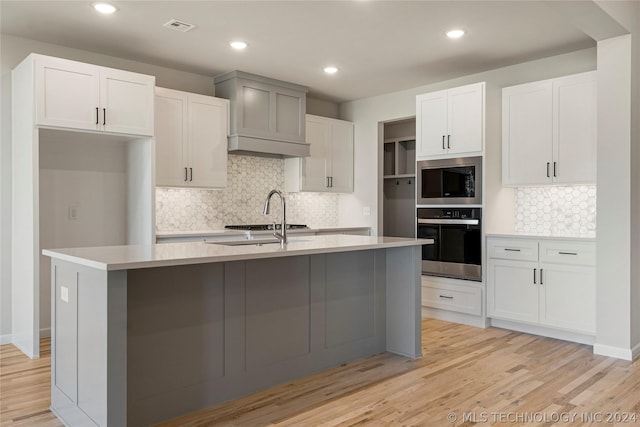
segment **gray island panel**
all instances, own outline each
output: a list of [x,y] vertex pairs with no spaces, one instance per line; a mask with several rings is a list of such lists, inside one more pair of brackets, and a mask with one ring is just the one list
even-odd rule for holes
[[[419,262],[420,245],[410,245],[372,248],[369,243],[356,250],[295,255],[298,251],[292,251],[286,256],[182,265],[165,265],[116,271],[68,262],[53,256],[54,316],[54,348],[58,330],[60,347],[52,359],[52,410],[68,424],[111,426],[143,426],[150,425],[356,359],[388,350],[413,358],[421,357],[419,296],[420,282]],[[77,276],[77,305],[62,301],[59,287],[70,285]],[[62,390],[72,394],[76,382],[77,399],[70,399]],[[77,379],[73,375],[73,366],[78,366]],[[77,328],[72,324],[77,314]]]

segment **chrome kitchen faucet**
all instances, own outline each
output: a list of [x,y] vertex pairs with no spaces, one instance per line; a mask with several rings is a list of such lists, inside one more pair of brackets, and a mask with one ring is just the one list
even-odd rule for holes
[[273,195],[276,194],[280,197],[281,201],[281,229],[279,234],[276,229],[274,221],[274,231],[273,235],[279,240],[282,248],[287,243],[286,222],[286,207],[285,198],[283,194],[279,190],[273,189],[275,190],[271,190],[266,199],[263,211],[264,216],[269,214],[270,200]]

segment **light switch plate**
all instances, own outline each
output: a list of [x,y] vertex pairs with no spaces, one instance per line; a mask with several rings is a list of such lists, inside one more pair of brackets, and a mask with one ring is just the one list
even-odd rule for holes
[[69,292],[68,287],[64,286],[61,286],[60,291],[61,296],[61,300],[68,303],[69,301]]
[[369,207],[363,207],[363,215],[366,216],[370,216],[371,214],[371,208]]

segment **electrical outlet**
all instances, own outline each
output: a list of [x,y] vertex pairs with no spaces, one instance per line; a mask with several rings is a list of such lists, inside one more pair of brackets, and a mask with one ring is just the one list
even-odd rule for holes
[[60,296],[62,301],[68,303],[69,301],[69,296],[68,287],[64,286],[61,286],[60,291]]
[[366,216],[370,216],[371,214],[371,208],[369,207],[363,207],[363,215]]
[[78,218],[78,207],[75,205],[68,207],[68,219],[71,220],[77,220]]

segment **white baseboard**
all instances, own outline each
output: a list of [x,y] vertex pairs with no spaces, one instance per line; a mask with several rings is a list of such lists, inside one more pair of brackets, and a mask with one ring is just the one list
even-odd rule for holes
[[634,346],[631,350],[632,354],[632,360],[635,360],[639,355],[640,357],[640,342]]
[[445,310],[422,306],[422,318],[432,318],[455,323],[459,323],[471,326],[483,328],[487,327],[486,319],[481,316],[473,315]]
[[533,325],[498,319],[491,319],[491,325],[495,327],[512,330],[520,332],[573,342],[589,345],[594,345],[594,353],[595,351],[595,336],[555,329],[536,325]]
[[[10,344],[13,342],[12,338],[12,334],[2,334],[4,335],[0,335],[0,345]],[[51,336],[51,329],[49,328],[44,328],[40,330],[40,339],[45,338],[50,338]]]
[[628,349],[600,344],[594,344],[593,350],[594,354],[606,356],[624,360],[632,360],[634,356],[634,351],[636,356],[640,350],[640,345],[635,346],[633,349]]

